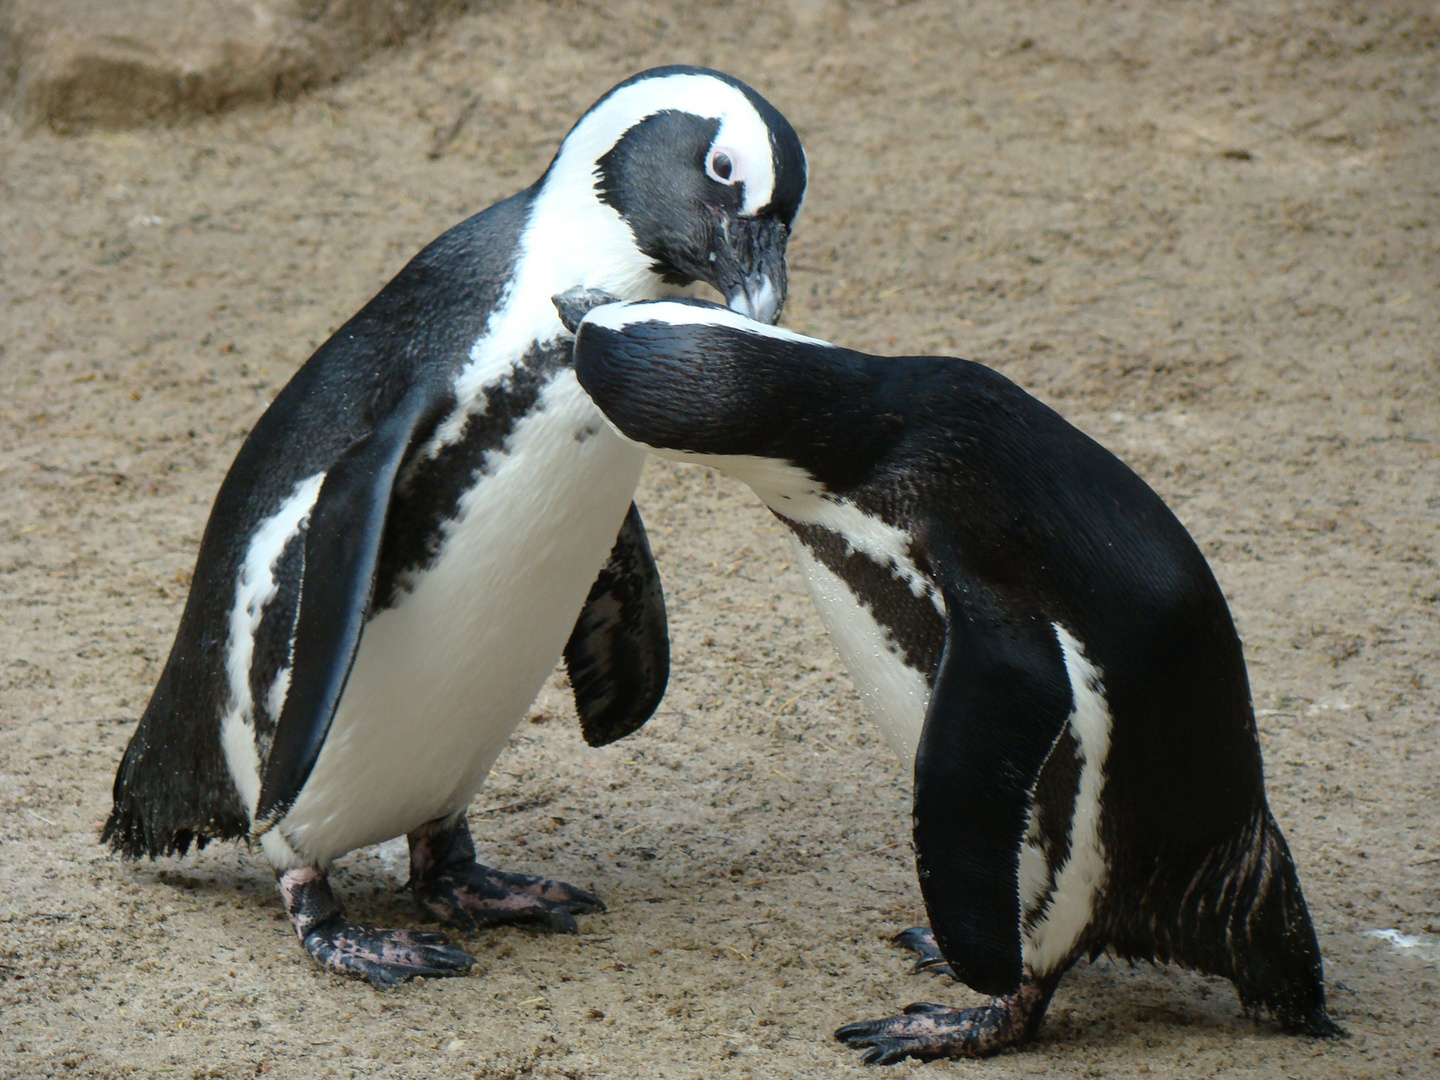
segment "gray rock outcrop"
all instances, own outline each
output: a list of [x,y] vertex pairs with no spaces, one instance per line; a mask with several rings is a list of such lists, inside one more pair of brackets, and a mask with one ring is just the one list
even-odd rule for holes
[[292,96],[308,87],[332,81],[380,47],[394,43],[432,23],[437,16],[469,7],[467,0],[0,0],[0,107],[26,126],[45,125],[64,132],[94,127],[117,128],[177,120],[243,103]]

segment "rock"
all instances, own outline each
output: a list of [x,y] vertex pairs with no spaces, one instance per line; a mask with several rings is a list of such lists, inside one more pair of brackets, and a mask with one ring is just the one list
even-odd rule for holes
[[215,112],[237,104],[293,96],[305,88],[333,81],[380,47],[392,44],[432,23],[439,14],[464,9],[466,0],[0,0],[0,106],[26,126],[46,125],[63,132],[95,127],[122,128]]

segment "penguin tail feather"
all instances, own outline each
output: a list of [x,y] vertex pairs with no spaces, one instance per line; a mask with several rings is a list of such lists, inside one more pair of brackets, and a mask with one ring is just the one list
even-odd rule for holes
[[144,857],[155,858],[166,855],[185,855],[192,845],[198,850],[202,850],[212,838],[186,829],[179,829],[168,834],[153,832],[142,818],[123,813],[119,808],[114,808],[109,816],[101,832],[100,842],[127,860],[137,860]]
[[1232,980],[1246,1012],[1268,1011],[1287,1032],[1325,1038],[1345,1037],[1347,1033],[1328,1016],[1325,1006],[1323,966],[1318,943],[1287,843],[1263,802],[1230,839],[1208,849],[1199,859],[1162,856],[1141,892],[1139,907],[1113,920],[1110,947],[1124,958],[1171,962]]
[[1346,1037],[1347,1033],[1326,1014],[1323,967],[1319,946],[1288,845],[1267,807],[1262,807],[1257,816],[1259,827],[1247,858],[1241,862],[1235,900],[1229,912],[1230,946],[1234,971],[1231,975],[1246,1011],[1263,1009],[1269,1011],[1287,1032],[1325,1038]]

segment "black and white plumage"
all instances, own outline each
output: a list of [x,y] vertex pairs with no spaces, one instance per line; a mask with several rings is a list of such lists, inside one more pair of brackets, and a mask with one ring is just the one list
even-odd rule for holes
[[1242,650],[1222,594],[1198,547],[1157,495],[1121,461],[1008,380],[980,364],[948,358],[868,356],[760,324],[711,305],[665,301],[601,306],[578,325],[577,377],[619,432],[663,456],[713,465],[745,481],[790,529],[816,604],[874,719],[903,762],[914,765],[914,850],[931,926],[902,934],[928,968],[948,966],[965,984],[996,999],[978,1010],[916,1005],[899,1018],[848,1025],[836,1034],[875,1061],[988,1054],[1031,1037],[1061,976],[1078,957],[1102,953],[1176,963],[1233,980],[1245,1008],[1269,1010],[1287,1030],[1325,1036],[1340,1033],[1326,1014],[1320,953],[1288,848],[1266,804],[1260,753]]
[[598,745],[630,733],[649,717],[665,688],[669,657],[663,598],[641,521],[631,502],[644,454],[608,430],[570,370],[571,344],[551,297],[592,288],[628,298],[654,297],[695,280],[708,282],[748,315],[775,319],[786,295],[785,246],[807,185],[804,153],[790,123],[748,86],[714,71],[676,66],[645,72],[614,87],[574,125],[538,183],[454,227],[424,249],[301,368],[249,434],[216,498],[171,656],[119,768],[105,840],[128,857],[180,853],[215,838],[252,837],[274,865],[296,928],[309,953],[333,969],[387,983],[411,974],[454,974],[474,961],[442,938],[363,929],[344,920],[323,876],[329,861],[349,850],[408,833],[415,895],[434,915],[461,927],[530,916],[573,928],[571,912],[599,905],[579,889],[479,867],[464,822],[466,807],[563,650],[586,738]]

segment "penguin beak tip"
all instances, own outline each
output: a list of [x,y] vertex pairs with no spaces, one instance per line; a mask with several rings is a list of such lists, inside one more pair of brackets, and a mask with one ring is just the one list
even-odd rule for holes
[[580,286],[551,297],[562,325],[572,334],[577,333],[579,324],[588,313],[596,307],[618,302],[619,298],[606,292]]
[[747,279],[729,293],[727,303],[732,310],[758,322],[773,324],[778,320],[783,304],[783,296],[768,275],[757,275]]

